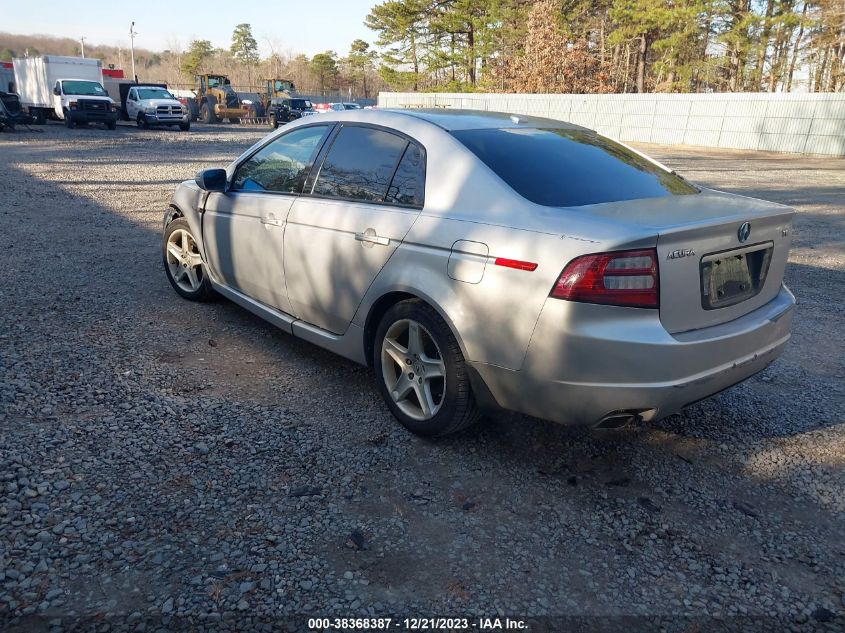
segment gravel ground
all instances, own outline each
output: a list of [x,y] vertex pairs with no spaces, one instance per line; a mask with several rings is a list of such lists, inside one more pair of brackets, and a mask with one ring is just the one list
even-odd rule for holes
[[[791,204],[799,210],[787,281],[800,300],[786,355],[760,375],[661,423],[598,433],[501,412],[458,436],[432,442],[411,436],[391,418],[366,370],[279,331],[225,300],[199,306],[179,299],[166,280],[158,257],[161,215],[176,183],[206,166],[223,166],[267,130],[199,125],[192,132],[82,129],[69,131],[53,123],[33,132],[0,135],[3,170],[0,209],[0,627],[9,628],[255,628],[277,624],[304,630],[304,615],[580,616],[589,628],[606,621],[590,616],[685,617],[661,622],[740,628],[841,630],[845,623],[845,253],[845,160],[649,146],[645,149],[691,179],[707,185]],[[534,630],[558,630],[560,620],[538,620]]]

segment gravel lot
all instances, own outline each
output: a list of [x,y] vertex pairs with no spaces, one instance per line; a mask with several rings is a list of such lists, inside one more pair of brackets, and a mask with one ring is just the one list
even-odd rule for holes
[[[25,629],[89,627],[254,628],[275,623],[305,629],[303,614],[341,616],[687,616],[703,627],[807,630],[845,628],[845,274],[845,160],[645,146],[647,151],[700,184],[795,205],[798,211],[787,282],[799,299],[791,343],[781,360],[747,382],[659,423],[614,432],[589,432],[502,412],[458,436],[432,442],[413,437],[392,420],[367,370],[286,335],[225,300],[199,306],[179,299],[166,281],[159,259],[160,218],[175,185],[205,166],[223,166],[267,130],[198,124],[192,132],[87,129],[69,130],[53,123],[33,132],[0,135],[3,168],[0,207],[0,627]],[[558,630],[561,621],[538,622],[533,630]],[[584,618],[587,627],[610,621]]]

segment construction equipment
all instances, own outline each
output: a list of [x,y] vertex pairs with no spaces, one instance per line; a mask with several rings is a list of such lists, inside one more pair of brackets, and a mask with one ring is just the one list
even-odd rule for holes
[[206,123],[214,123],[222,119],[227,119],[232,123],[239,123],[241,118],[254,118],[257,114],[256,104],[248,104],[243,102],[232,87],[229,78],[223,75],[209,74],[195,76],[194,99],[188,104],[193,120],[198,119]]

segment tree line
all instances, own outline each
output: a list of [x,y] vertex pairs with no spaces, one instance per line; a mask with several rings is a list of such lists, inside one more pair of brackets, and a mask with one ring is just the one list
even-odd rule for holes
[[[378,56],[369,43],[359,39],[352,42],[347,53],[342,55],[330,50],[310,56],[286,50],[276,40],[265,43],[270,52],[263,57],[259,53],[259,46],[249,24],[240,24],[234,27],[230,46],[217,47],[207,40],[193,40],[184,48],[177,42],[171,42],[166,50],[156,52],[136,47],[135,52],[136,71],[142,81],[164,83],[173,88],[191,88],[197,73],[226,74],[237,89],[261,91],[264,79],[287,79],[293,81],[299,92],[306,94],[347,97],[349,93],[358,98],[373,98],[386,87],[377,69]],[[75,39],[35,35],[16,35],[0,32],[0,61],[9,61],[13,58],[46,54],[74,56],[81,56],[81,43]],[[100,59],[105,67],[113,66],[124,70],[127,78],[132,74],[128,47],[97,45],[85,42],[85,56]]]
[[792,91],[800,85],[808,91],[840,91],[845,85],[845,0],[388,0],[373,7],[365,23],[378,34],[377,44],[384,49],[378,73],[394,89],[419,90],[588,93],[593,92],[659,92]]
[[[136,48],[136,67],[142,80],[164,82],[175,87],[191,87],[195,73],[227,74],[239,89],[260,88],[265,78],[291,79],[301,93],[326,95],[349,94],[372,99],[381,89],[408,90],[578,93],[772,91],[806,90],[831,92],[845,90],[845,0],[387,0],[372,7],[364,22],[376,34],[377,53],[366,40],[354,40],[345,56],[330,50],[309,57],[284,50],[277,42],[268,41],[269,54],[262,58],[250,24],[236,25],[229,47],[216,47],[208,40],[192,40],[184,50],[177,42],[159,53]],[[0,61],[23,53],[80,54],[80,44],[72,39],[0,34]],[[123,69],[130,68],[126,47],[86,46],[86,53]]]

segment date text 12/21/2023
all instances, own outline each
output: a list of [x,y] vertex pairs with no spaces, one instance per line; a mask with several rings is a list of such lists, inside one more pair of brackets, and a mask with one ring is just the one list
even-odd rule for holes
[[528,626],[524,620],[508,618],[472,618],[421,617],[417,618],[308,618],[308,629],[314,631],[347,630],[370,631],[398,629],[412,631],[455,631],[459,630],[498,631],[508,630],[517,631],[528,631]]

